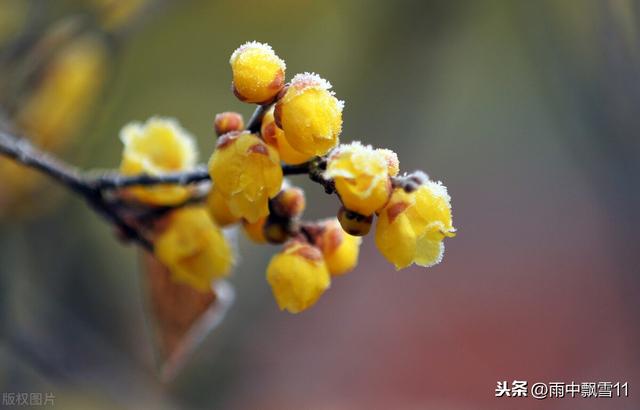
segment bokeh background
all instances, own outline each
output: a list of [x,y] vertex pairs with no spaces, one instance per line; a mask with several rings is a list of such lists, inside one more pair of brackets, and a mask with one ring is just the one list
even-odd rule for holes
[[[172,383],[161,383],[156,370],[137,250],[116,240],[110,227],[62,188],[48,187],[46,196],[21,202],[19,215],[5,214],[0,221],[0,392],[54,392],[58,409],[179,408],[343,409],[352,408],[453,409],[640,409],[640,267],[637,212],[640,207],[640,3],[633,1],[393,1],[285,0],[200,1],[161,1],[115,37],[105,89],[89,120],[61,156],[84,168],[114,168],[122,152],[117,132],[124,123],[157,115],[174,116],[197,137],[203,162],[215,144],[211,123],[216,112],[236,109],[247,116],[253,111],[230,94],[229,54],[248,39],[269,42],[286,61],[288,75],[312,70],[329,79],[345,104],[343,141],[360,140],[397,151],[403,170],[422,169],[449,187],[459,236],[447,241],[444,262],[433,268],[396,272],[376,250],[371,236],[364,241],[359,267],[336,281],[313,309],[296,316],[278,311],[263,274],[274,247],[254,245],[240,237],[241,262],[232,279],[238,297],[223,324],[205,339]],[[1,1],[0,6],[0,42],[7,65],[7,43],[26,28],[40,32],[68,15],[86,19],[89,30],[106,31],[96,14],[96,1]],[[631,397],[606,399],[496,399],[496,381],[516,379],[532,382],[629,382]],[[307,189],[308,217],[325,217],[337,208],[336,201],[303,178],[295,181]]]

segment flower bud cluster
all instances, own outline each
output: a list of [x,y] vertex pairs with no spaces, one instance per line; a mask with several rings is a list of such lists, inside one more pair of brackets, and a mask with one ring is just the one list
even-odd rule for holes
[[[431,180],[423,172],[401,175],[398,157],[393,151],[355,142],[340,145],[343,103],[336,98],[328,81],[315,74],[305,73],[296,75],[285,84],[285,64],[268,45],[251,41],[238,48],[230,58],[233,92],[242,101],[261,105],[246,126],[241,115],[233,112],[223,112],[215,117],[214,126],[218,141],[208,163],[211,186],[204,204],[175,210],[169,216],[167,225],[156,238],[155,247],[158,258],[172,270],[175,278],[199,289],[206,288],[211,280],[226,276],[234,258],[219,228],[241,224],[248,238],[255,242],[282,245],[267,267],[267,279],[279,308],[297,314],[314,305],[336,277],[353,270],[357,265],[362,237],[367,235],[376,219],[375,242],[382,255],[399,269],[413,265],[432,266],[442,259],[444,238],[454,236],[450,200],[446,187]],[[194,140],[173,120],[153,118],[144,124],[131,124],[124,128],[121,136],[125,146],[121,168],[123,173],[130,175],[140,173],[157,174],[192,169],[195,165],[196,154]],[[306,205],[304,191],[287,183],[284,174],[306,173],[312,181],[322,184],[327,193],[336,193],[342,204],[336,218],[313,222],[303,221],[302,215]],[[126,194],[138,201],[157,206],[173,205],[194,196],[189,188],[181,185],[128,187]]]

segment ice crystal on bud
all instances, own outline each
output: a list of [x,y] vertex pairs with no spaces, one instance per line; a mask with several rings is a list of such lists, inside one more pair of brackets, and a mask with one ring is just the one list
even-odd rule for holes
[[339,142],[339,135],[342,129],[342,115],[343,105],[329,89],[332,85],[315,74],[305,73],[296,75],[291,83],[278,101],[275,107],[274,115],[277,126],[284,131],[286,139],[294,150],[310,156],[324,155]]
[[[330,82],[322,77],[315,73],[309,72],[305,72],[296,74],[291,80],[290,85],[299,89],[304,88],[312,87],[319,88],[325,90],[331,90],[332,86]],[[333,90],[330,94],[334,95]]]
[[383,149],[379,148],[375,150],[383,155],[387,163],[388,170],[389,176],[397,176],[399,172],[399,160],[397,154],[393,151],[389,149]]
[[266,104],[274,99],[284,86],[286,65],[274,52],[271,47],[266,44],[255,42],[249,42],[240,47],[231,55],[230,62],[233,78],[233,91],[240,100],[251,103]]
[[[249,41],[238,47],[232,54],[229,61],[232,64],[242,52],[248,49],[257,49],[262,51],[266,54],[271,54],[275,55],[273,48],[267,43],[263,43],[256,41]],[[284,60],[278,58],[282,64],[283,68],[286,69],[286,64]]]

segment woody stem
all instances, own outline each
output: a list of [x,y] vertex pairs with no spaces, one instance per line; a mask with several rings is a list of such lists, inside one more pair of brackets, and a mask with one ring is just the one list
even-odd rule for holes
[[[118,205],[107,192],[133,186],[151,186],[163,184],[186,185],[210,181],[210,177],[206,165],[200,165],[188,171],[158,175],[143,174],[131,176],[123,175],[115,171],[97,172],[93,171],[85,172],[38,148],[31,144],[28,139],[20,137],[11,132],[8,124],[0,123],[0,154],[50,177],[55,181],[80,196],[99,214],[119,229],[125,236],[151,251],[154,246],[134,223],[130,223],[125,216],[126,209]],[[322,157],[297,165],[282,165],[283,175],[308,174],[312,180],[323,184],[327,190],[327,182],[321,179]],[[259,130],[262,118],[269,105],[257,107],[246,128],[252,131]]]
[[89,180],[76,168],[45,152],[40,150],[25,140],[0,129],[0,154],[12,159],[24,165],[40,172],[50,177],[57,182],[83,197],[94,210],[117,227],[129,238],[137,242],[147,250],[152,250],[152,244],[134,227],[125,221],[123,217],[111,203],[105,199],[102,191],[96,187],[93,181]]

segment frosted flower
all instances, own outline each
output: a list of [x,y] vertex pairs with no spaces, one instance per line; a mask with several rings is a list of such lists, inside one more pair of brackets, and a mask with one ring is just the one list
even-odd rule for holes
[[171,212],[167,218],[164,228],[158,235],[154,242],[154,249],[157,257],[170,271],[174,280],[187,284],[200,291],[210,291],[212,281],[229,275],[233,261],[233,254],[231,248],[221,230],[215,225],[204,207],[200,206],[190,206],[181,208]]
[[402,269],[414,263],[420,266],[428,267],[439,263],[442,259],[444,252],[443,238],[448,237],[454,237],[456,231],[452,224],[452,220],[450,200],[446,187],[439,182],[428,181],[414,191],[407,193],[401,188],[395,189],[389,202],[380,212],[376,229],[376,244],[381,253],[398,269]]
[[[152,117],[145,123],[134,122],[126,125],[120,132],[120,138],[124,145],[120,170],[125,175],[136,175],[140,174],[159,175],[189,170],[195,166],[197,159],[197,152],[194,139],[187,131],[182,128],[176,120],[170,118]],[[129,187],[126,192],[141,202],[156,205],[170,205],[179,203],[187,199],[190,193],[188,188],[176,185],[159,185],[147,187]]]
[[[393,151],[385,150],[375,150],[369,145],[365,146],[356,141],[350,144],[340,146],[331,153],[328,159],[327,169],[324,175],[326,179],[333,179],[338,193],[343,203],[347,209],[365,215],[371,215],[384,206],[389,198],[391,191],[391,182],[389,176],[389,159]],[[397,156],[394,161],[397,165]]]
[[282,252],[273,256],[267,268],[267,278],[277,303],[281,310],[286,310],[292,313],[298,313],[314,305],[322,294],[329,288],[331,280],[330,275],[321,253],[318,249],[308,244],[296,241],[292,241],[287,244]]
[[253,223],[269,214],[268,203],[269,199],[277,195],[281,188],[283,175],[278,152],[255,135],[247,132],[240,133],[229,133],[220,138],[209,163],[209,172],[215,188],[226,200],[232,214],[237,217],[241,217]]
[[276,103],[274,114],[277,126],[282,129],[288,142],[295,151],[311,156],[324,155],[339,142],[339,137],[342,127],[342,113],[344,104],[336,98],[330,90],[331,86],[329,82],[312,73],[297,74],[292,80],[282,98]]

